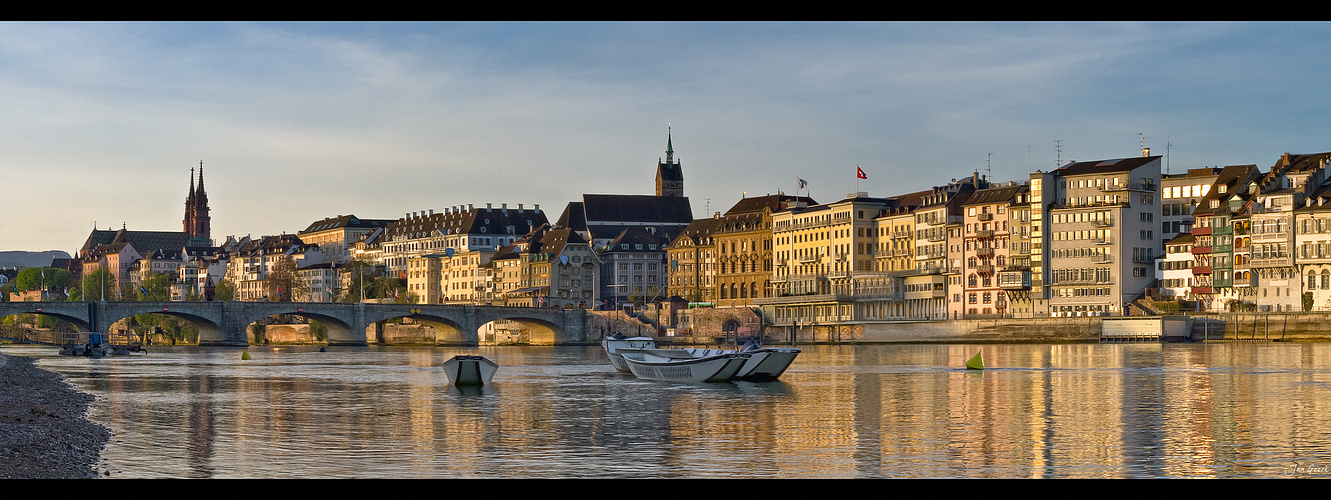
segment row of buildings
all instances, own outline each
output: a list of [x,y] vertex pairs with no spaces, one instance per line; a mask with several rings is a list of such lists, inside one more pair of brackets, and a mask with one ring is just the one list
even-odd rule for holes
[[[104,266],[117,272],[117,286],[131,290],[152,273],[173,273],[173,299],[208,298],[223,279],[235,289],[238,300],[270,300],[285,292],[290,300],[334,302],[365,288],[364,279],[387,276],[401,280],[399,296],[419,303],[608,308],[624,303],[672,301],[698,307],[756,307],[778,325],[914,319],[1125,315],[1148,304],[1138,299],[1183,299],[1199,310],[1251,308],[1275,310],[1331,309],[1331,211],[1325,168],[1330,153],[1282,156],[1268,172],[1251,165],[1193,169],[1174,175],[1161,174],[1161,158],[1143,150],[1140,156],[1070,163],[1051,171],[1036,171],[1020,182],[994,183],[976,173],[923,191],[879,197],[858,191],[830,204],[784,193],[742,198],[726,211],[696,220],[683,189],[683,172],[668,138],[665,160],[658,160],[655,195],[584,195],[551,221],[538,205],[464,205],[407,213],[399,219],[361,219],[351,214],[328,217],[292,234],[228,240],[214,247],[208,237],[207,201],[200,164],[197,189],[192,174],[183,233],[95,230],[78,255],[84,273]],[[267,276],[282,262],[292,263],[302,286],[276,291]]]

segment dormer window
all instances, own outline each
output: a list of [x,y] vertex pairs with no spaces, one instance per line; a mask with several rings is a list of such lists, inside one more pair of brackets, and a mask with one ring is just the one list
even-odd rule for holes
[[1219,200],[1212,199],[1214,200],[1210,200],[1210,208],[1214,209],[1219,207]]
[[1227,185],[1219,185],[1218,188],[1218,192],[1222,194],[1226,193],[1227,191]]

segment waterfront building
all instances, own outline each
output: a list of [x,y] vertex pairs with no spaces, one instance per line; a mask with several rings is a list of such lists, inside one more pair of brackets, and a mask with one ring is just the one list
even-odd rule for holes
[[181,249],[172,250],[158,249],[131,263],[127,271],[130,294],[138,293],[144,282],[155,274],[165,274],[169,275],[174,279],[179,269],[184,263],[184,259]]
[[1070,163],[1050,173],[1049,181],[1054,183],[1053,198],[1041,205],[1048,208],[1049,241],[1045,254],[1048,258],[1049,312],[1056,316],[1081,316],[1126,315],[1125,305],[1142,296],[1146,287],[1155,281],[1155,258],[1163,250],[1156,214],[1160,213],[1158,194],[1160,178],[1160,156],[1144,156],[1138,157]]
[[[283,234],[253,239],[249,239],[227,253],[228,260],[226,278],[236,290],[235,301],[267,301],[278,290],[270,290],[267,279],[270,272],[279,262],[288,261],[294,263],[296,269],[325,261],[316,245],[306,245],[295,235]],[[279,293],[292,294],[291,290],[283,290]]]
[[1007,290],[1013,288],[1020,289],[1023,283],[1020,272],[1009,275],[1016,279],[1004,288],[998,278],[999,272],[1010,265],[1011,246],[1014,239],[1011,231],[1013,227],[1009,218],[1009,208],[1019,202],[1019,196],[1028,192],[1028,186],[1009,183],[1005,185],[975,191],[962,206],[964,210],[961,227],[955,229],[962,234],[954,241],[949,241],[950,246],[960,253],[960,262],[951,267],[959,271],[959,288],[964,300],[953,303],[964,308],[963,317],[971,318],[988,317],[1004,317],[1009,314]]
[[892,276],[874,270],[874,251],[877,245],[877,216],[895,203],[893,199],[870,197],[865,192],[856,192],[839,201],[827,204],[803,206],[798,204],[772,214],[773,249],[772,296],[753,300],[776,324],[794,327],[803,324],[855,321],[863,318],[870,310],[882,314],[892,308],[878,302],[894,300]]
[[[719,213],[715,217],[695,220],[673,239],[667,248],[667,258],[669,265],[667,296],[677,296],[694,305],[701,306],[714,306],[716,301],[715,288],[717,246],[714,233],[719,221]],[[602,307],[616,305],[603,300]]]
[[[225,276],[227,265],[227,254],[222,247],[187,247],[182,250],[183,263],[177,268],[171,287],[171,300],[176,301],[197,300],[212,301],[216,284]],[[235,243],[229,237],[227,243]]]
[[354,215],[338,215],[338,216],[313,222],[305,229],[296,234],[305,243],[318,245],[330,263],[344,264],[351,259],[351,247],[357,241],[362,239],[377,229],[385,227],[395,221],[387,219],[365,219],[359,218]]
[[1181,232],[1165,243],[1165,255],[1158,265],[1159,287],[1159,298],[1163,300],[1184,299],[1189,298],[1194,282],[1194,275],[1193,271],[1194,261],[1193,249],[1194,237],[1190,232]]
[[597,250],[597,256],[602,261],[599,294],[600,307],[604,308],[608,305],[630,303],[640,304],[653,302],[666,296],[667,260],[667,250],[670,240],[641,228],[631,227],[625,229],[614,239]]
[[1168,241],[1181,233],[1189,233],[1194,221],[1192,213],[1203,198],[1207,195],[1219,176],[1222,168],[1193,168],[1182,174],[1162,175],[1160,192],[1161,204],[1161,221],[1160,236],[1162,241]]
[[1010,239],[1008,250],[1008,263],[997,272],[998,286],[1003,290],[1006,297],[1009,317],[1018,318],[1035,318],[1035,307],[1031,291],[1031,270],[1032,252],[1031,243],[1032,225],[1029,183],[1025,183],[1023,189],[1016,194],[1011,205],[1007,208]]
[[[806,207],[818,204],[812,198],[778,194],[743,198],[723,214],[715,215],[716,224],[713,231],[716,246],[715,287],[716,307],[750,307],[755,300],[775,296],[771,281],[774,269],[773,226],[773,214],[794,207]],[[856,263],[865,271],[872,270],[872,245],[860,250],[871,259],[859,258]],[[856,236],[857,245],[866,245],[874,239],[871,233]],[[871,229],[860,228],[870,233]]]
[[129,283],[129,269],[132,263],[143,257],[132,241],[125,237],[125,232],[122,228],[115,242],[97,246],[93,251],[85,253],[82,268],[83,276],[88,276],[100,269],[105,269],[115,278],[112,282],[103,284],[106,297],[114,297],[123,296]]
[[1260,170],[1254,165],[1234,165],[1221,168],[1213,185],[1205,193],[1192,213],[1194,220],[1190,233],[1193,237],[1191,249],[1193,278],[1189,298],[1201,302],[1199,309],[1214,311],[1228,310],[1230,302],[1256,302],[1252,268],[1251,252],[1253,239],[1250,233],[1253,203],[1262,177]]
[[293,295],[292,300],[298,302],[315,302],[326,303],[335,302],[340,291],[340,278],[336,263],[326,261],[304,265],[295,269],[296,279],[303,285],[292,291]]
[[478,250],[493,250],[516,241],[534,228],[548,222],[538,204],[529,210],[519,203],[515,210],[502,203],[498,209],[487,203],[486,208],[476,208],[472,205],[447,207],[441,214],[432,210],[406,213],[404,217],[387,225],[382,233],[371,231],[364,241],[363,250],[352,252],[383,266],[394,277],[406,279],[407,261],[410,257],[445,252],[449,249],[463,253]]
[[439,259],[440,267],[437,287],[443,293],[443,304],[490,304],[497,298],[493,289],[493,266],[489,265],[493,257],[498,253],[498,249],[486,248],[478,248],[468,251],[442,255]]
[[430,304],[442,304],[445,298],[442,287],[442,261],[448,256],[441,253],[409,256],[407,266],[407,290],[413,303]]
[[1331,310],[1331,202],[1331,185],[1319,187],[1307,200],[1304,206],[1295,210],[1295,230],[1296,258],[1300,272],[1303,277],[1303,290],[1302,305],[1307,307],[1299,310],[1322,311]]
[[1327,180],[1326,165],[1331,153],[1292,155],[1286,152],[1256,185],[1257,190],[1252,208],[1251,223],[1252,253],[1251,266],[1255,279],[1255,298],[1258,309],[1265,311],[1299,311],[1303,309],[1303,278],[1295,259],[1296,244],[1294,211],[1312,197]]
[[[518,270],[517,288],[509,291],[503,296],[507,306],[571,308],[576,307],[591,308],[596,300],[595,295],[597,288],[601,263],[589,243],[571,228],[553,228],[544,223],[513,244],[512,253],[516,254],[520,263]],[[505,263],[512,260],[505,251],[503,255]]]
[[904,274],[915,271],[915,252],[916,248],[914,236],[915,232],[914,211],[921,205],[923,197],[932,191],[923,191],[894,197],[894,205],[883,210],[879,216],[875,218],[876,248],[874,253],[876,270],[880,272]]
[[[934,319],[959,318],[963,307],[962,274],[953,266],[960,263],[962,254],[959,248],[963,215],[962,206],[976,189],[988,188],[988,182],[975,173],[969,179],[955,180],[946,185],[934,187],[930,193],[922,197],[920,206],[915,210],[915,275],[905,279],[907,309],[913,318]],[[956,243],[949,243],[949,228]]]

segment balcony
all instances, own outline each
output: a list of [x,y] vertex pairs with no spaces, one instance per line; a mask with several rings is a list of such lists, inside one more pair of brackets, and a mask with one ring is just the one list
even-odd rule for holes
[[1203,255],[1212,253],[1212,247],[1208,246],[1193,246],[1190,252],[1194,255]]
[[1196,266],[1192,268],[1192,273],[1195,275],[1209,275],[1213,273],[1213,268],[1210,266]]
[[1113,259],[1112,255],[1096,255],[1091,257],[1092,263],[1112,263]]
[[993,213],[981,213],[976,216],[978,221],[993,221]]
[[995,266],[986,264],[987,265],[980,265],[975,267],[976,272],[983,275],[990,275],[994,274],[995,270]]
[[1208,236],[1213,234],[1213,228],[1209,227],[1198,227],[1194,226],[1191,231],[1191,233],[1194,237],[1201,236]]
[[1200,295],[1215,294],[1214,289],[1211,287],[1191,287],[1191,293],[1195,295]]
[[933,236],[929,236],[926,241],[933,242],[942,242],[946,241],[946,236],[944,235],[937,235]]
[[982,257],[994,257],[994,249],[991,247],[982,247],[976,249],[975,252],[976,255]]
[[1091,221],[1091,225],[1095,227],[1113,227],[1113,219],[1105,219],[1103,220],[1099,220]]
[[1114,243],[1111,238],[1104,238],[1102,239],[1097,240],[1093,243],[1096,245],[1113,245]]
[[994,238],[995,234],[995,230],[980,230],[976,232],[976,237],[983,239],[990,239]]

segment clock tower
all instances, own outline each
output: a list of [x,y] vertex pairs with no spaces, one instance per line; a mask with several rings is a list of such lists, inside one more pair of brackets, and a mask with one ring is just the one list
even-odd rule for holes
[[683,197],[683,177],[681,165],[674,157],[671,135],[668,128],[668,137],[665,161],[658,161],[658,168],[656,180],[656,196]]

